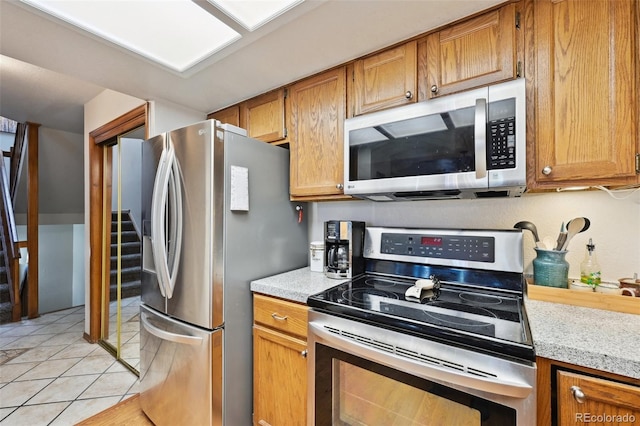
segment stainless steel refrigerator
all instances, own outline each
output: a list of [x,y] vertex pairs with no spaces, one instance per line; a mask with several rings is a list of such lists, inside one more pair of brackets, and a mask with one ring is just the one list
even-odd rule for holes
[[211,119],[149,139],[143,143],[142,170],[142,219],[143,253],[141,323],[140,404],[147,416],[157,425],[215,425],[242,426],[252,424],[252,300],[250,289],[251,280],[307,266],[308,260],[307,224],[300,221],[296,203],[289,202],[289,150],[246,137],[243,130]]

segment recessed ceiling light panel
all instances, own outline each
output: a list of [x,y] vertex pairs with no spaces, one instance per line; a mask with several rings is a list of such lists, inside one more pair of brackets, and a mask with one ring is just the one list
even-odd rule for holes
[[241,37],[237,32],[197,5],[189,0],[161,0],[113,1],[41,0],[22,0],[23,2],[65,21],[181,73]]
[[206,0],[210,3],[222,11],[251,32],[268,22],[304,1],[302,0]]

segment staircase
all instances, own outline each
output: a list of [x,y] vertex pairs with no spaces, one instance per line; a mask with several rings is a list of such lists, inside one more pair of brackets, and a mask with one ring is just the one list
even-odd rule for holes
[[9,285],[7,275],[7,270],[5,262],[3,238],[0,238],[0,324],[4,324],[12,321],[12,306]]
[[[141,273],[141,246],[138,234],[130,217],[129,211],[121,211],[122,226],[121,239],[121,299],[140,295]],[[110,300],[115,301],[117,297],[117,248],[118,242],[117,235],[117,212],[112,212],[111,225],[110,280]]]

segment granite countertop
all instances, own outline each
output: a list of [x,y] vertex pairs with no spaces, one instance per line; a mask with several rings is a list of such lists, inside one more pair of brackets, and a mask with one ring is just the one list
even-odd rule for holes
[[[640,315],[628,314],[596,309],[525,299],[525,304],[535,349],[537,356],[634,378],[640,379]],[[256,280],[251,282],[251,291],[298,302],[305,303],[309,296],[334,286],[346,280],[328,279],[323,273],[310,271],[310,267],[306,267],[277,275]]]
[[640,301],[638,315],[542,301],[526,299],[525,306],[537,356],[613,373],[632,378],[640,379]]
[[309,267],[305,267],[266,278],[255,280],[251,282],[251,291],[260,293],[306,304],[307,300],[309,296],[323,291],[347,280],[329,279],[321,272],[312,272]]

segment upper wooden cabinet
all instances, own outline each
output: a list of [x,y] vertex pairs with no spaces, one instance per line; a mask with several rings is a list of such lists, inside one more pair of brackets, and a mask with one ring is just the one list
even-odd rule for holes
[[303,200],[315,200],[345,198],[343,191],[343,155],[343,133],[346,108],[346,67],[340,67],[314,76],[299,82],[289,88],[287,121],[290,125],[289,141],[290,153],[290,195],[292,199]]
[[417,43],[415,40],[356,61],[353,64],[352,86],[350,100],[349,117],[397,106],[416,102],[417,98]]
[[532,19],[526,26],[528,71],[527,77],[533,89],[528,91],[528,98],[534,104],[527,110],[530,118],[528,132],[535,140],[530,145],[529,157],[536,160],[529,168],[528,187],[543,188],[579,185],[609,185],[638,183],[636,155],[640,151],[638,129],[639,112],[638,83],[638,2],[633,0],[582,1],[578,0],[535,0],[528,5],[533,8]]
[[285,117],[285,105],[286,89],[279,89],[256,97],[241,103],[240,106],[240,126],[248,131],[248,136],[267,142],[276,142],[284,140],[287,136],[286,132]]
[[240,127],[240,109],[238,105],[233,106],[229,107],[210,114],[207,117],[207,119],[215,119],[220,121],[223,123],[227,123],[236,126]]
[[517,48],[516,23],[516,4],[510,3],[500,8],[433,33],[420,40],[418,48],[418,79],[419,101],[435,97],[515,78],[517,74],[516,57]]

